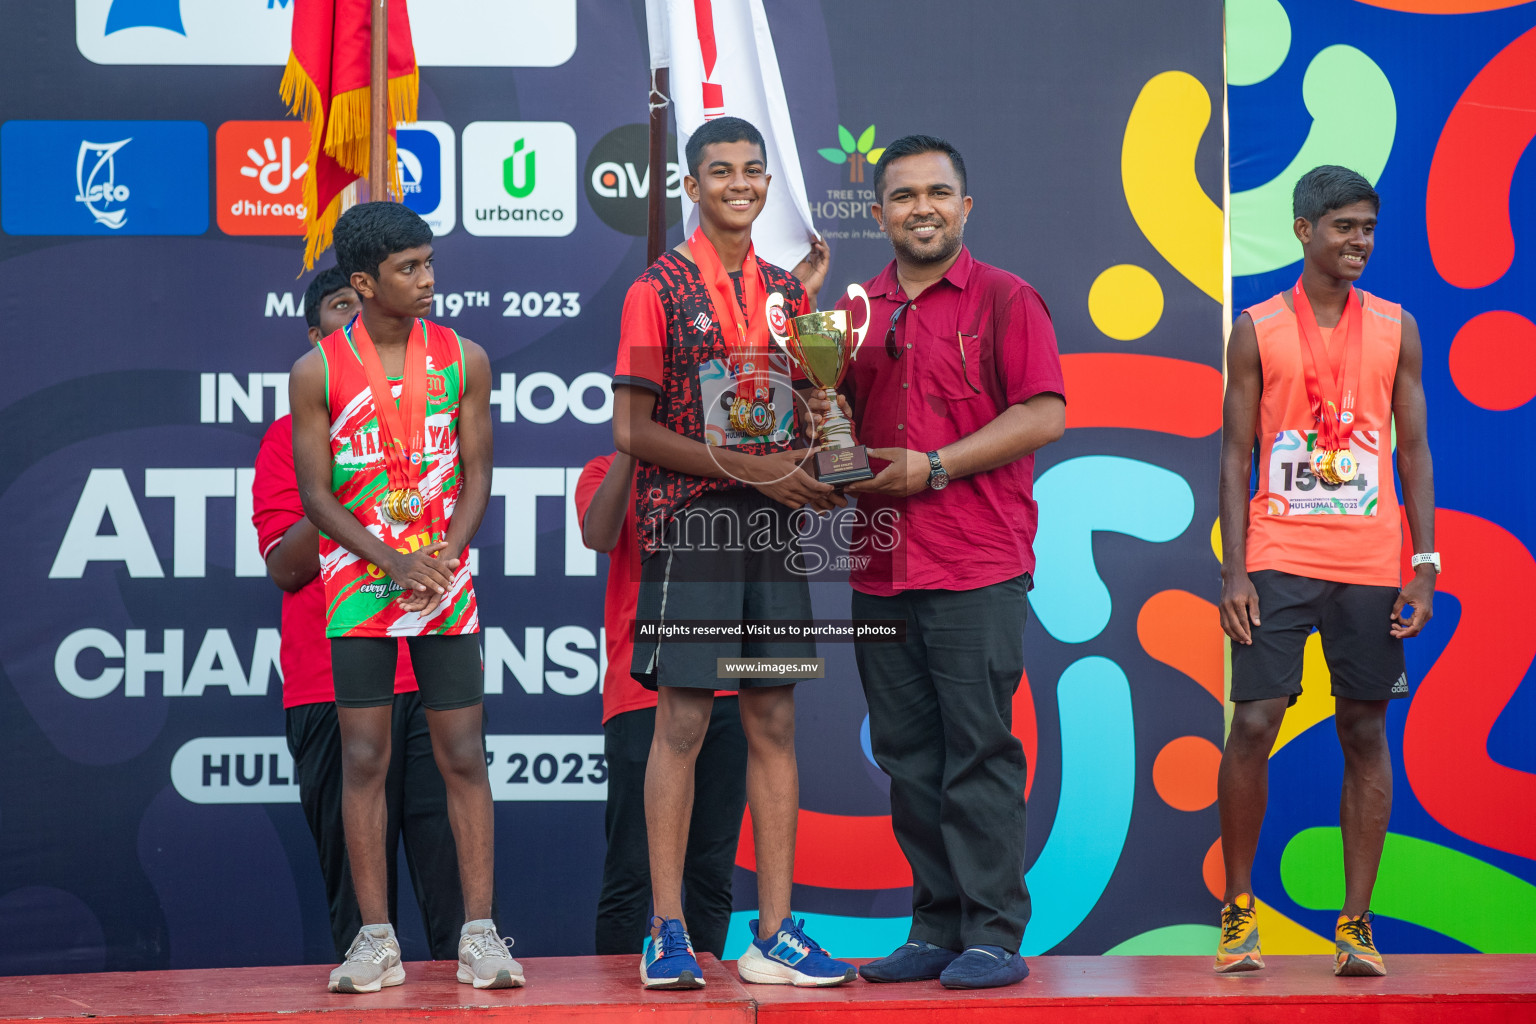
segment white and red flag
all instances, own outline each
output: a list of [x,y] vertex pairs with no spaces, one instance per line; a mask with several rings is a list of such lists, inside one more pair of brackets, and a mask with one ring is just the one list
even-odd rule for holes
[[[765,139],[768,170],[773,178],[765,208],[753,227],[753,243],[759,256],[781,267],[792,268],[805,256],[816,233],[810,210],[777,59],[762,0],[646,0],[652,68],[669,66],[671,98],[675,113],[679,165],[686,168],[686,146],[691,134],[709,119],[727,115],[743,118],[759,128]],[[698,224],[697,210],[683,195],[685,238]]]

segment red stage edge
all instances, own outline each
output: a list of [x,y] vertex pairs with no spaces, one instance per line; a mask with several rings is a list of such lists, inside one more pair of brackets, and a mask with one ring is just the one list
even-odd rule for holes
[[1536,955],[1388,955],[1388,978],[1334,978],[1329,957],[1270,957],[1268,969],[1243,976],[1215,976],[1208,957],[1031,957],[1032,976],[1018,986],[977,992],[948,991],[935,982],[887,985],[858,982],[829,990],[742,985],[730,965],[703,956],[706,989],[690,992],[644,992],[639,985],[637,956],[524,959],[529,986],[517,990],[478,991],[456,982],[454,963],[409,963],[406,984],[369,996],[333,995],[323,989],[329,966],[0,977],[0,1020],[55,1024],[92,1019],[120,1024],[385,1024],[398,1021],[507,1020],[545,1022],[644,1020],[653,1024],[738,1021],[747,1024],[881,1024],[941,1020],[980,1024],[1193,1024],[1228,1018],[1250,1024],[1430,1024],[1506,1024],[1536,1021]]

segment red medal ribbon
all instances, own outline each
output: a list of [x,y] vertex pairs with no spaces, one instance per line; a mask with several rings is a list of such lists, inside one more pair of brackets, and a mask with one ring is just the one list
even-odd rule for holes
[[394,401],[381,360],[360,315],[347,326],[347,336],[364,370],[374,400],[390,490],[397,491],[417,489],[424,462],[426,391],[426,355],[425,324],[417,319],[407,340],[401,398]]
[[[1293,289],[1294,310],[1297,322],[1307,396],[1318,428],[1319,448],[1331,451],[1339,450],[1348,451],[1355,420],[1353,409],[1358,391],[1363,339],[1363,312],[1357,290],[1351,287],[1336,331],[1343,330],[1342,368],[1329,358],[1315,315],[1300,278]],[[1326,379],[1320,375],[1320,368],[1326,368]]]
[[[737,399],[768,400],[768,360],[772,350],[766,315],[767,290],[754,249],[750,244],[743,262],[743,287],[746,310],[756,314],[750,318],[737,301],[735,289],[715,249],[700,226],[689,239],[689,247],[709,292],[716,320],[720,325],[733,366],[729,368],[737,380]],[[747,372],[748,363],[753,369]]]

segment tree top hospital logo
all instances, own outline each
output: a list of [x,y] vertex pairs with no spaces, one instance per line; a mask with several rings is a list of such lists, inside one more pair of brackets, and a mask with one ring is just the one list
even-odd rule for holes
[[207,129],[201,122],[167,121],[12,121],[0,126],[0,229],[12,235],[200,235],[208,230]]
[[576,139],[574,130],[565,122],[474,122],[465,127],[463,136],[465,228],[473,235],[559,237],[571,234],[576,224]]
[[[583,172],[583,188],[588,204],[603,222],[613,229],[632,236],[643,237],[647,232],[648,202],[650,179],[647,124],[629,124],[612,130],[600,139],[589,154]],[[681,176],[675,157],[666,163],[667,226],[675,226],[681,219]],[[676,138],[669,136],[665,152],[672,155],[677,152]]]
[[425,220],[436,235],[444,235],[454,229],[456,200],[455,185],[456,174],[453,129],[448,123],[437,121],[421,121],[397,128],[397,158],[403,190],[402,202]]
[[[74,0],[77,48],[86,59],[99,64],[150,65],[285,65],[290,49],[293,9],[300,0]],[[411,4],[410,19],[417,63],[427,67],[551,67],[563,64],[574,54],[577,42],[576,0],[433,0]]]

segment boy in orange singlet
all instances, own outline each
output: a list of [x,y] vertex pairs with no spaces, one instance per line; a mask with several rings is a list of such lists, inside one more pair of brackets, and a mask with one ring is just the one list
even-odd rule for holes
[[[1294,231],[1303,248],[1303,272],[1294,287],[1242,312],[1229,337],[1219,498],[1223,559],[1220,622],[1232,642],[1232,722],[1217,781],[1226,887],[1215,970],[1222,973],[1262,969],[1251,871],[1266,805],[1268,759],[1287,709],[1300,695],[1304,645],[1312,629],[1319,630],[1336,700],[1335,724],[1345,759],[1341,814],[1346,899],[1336,925],[1335,975],[1376,977],[1387,972],[1372,939],[1370,905],[1390,812],[1393,771],[1384,728],[1388,701],[1409,694],[1402,643],[1428,623],[1440,560],[1433,543],[1433,481],[1421,374],[1422,348],[1416,322],[1402,307],[1354,288],[1372,252],[1380,198],[1365,178],[1343,167],[1322,166],[1300,178],[1293,195]],[[1404,586],[1400,576],[1401,531],[1391,446],[1396,421],[1396,461],[1413,548],[1413,576]],[[1257,449],[1257,486],[1250,496],[1248,483]]]

